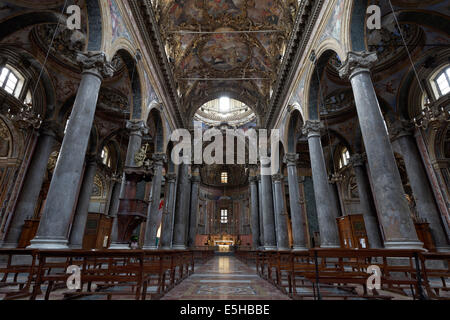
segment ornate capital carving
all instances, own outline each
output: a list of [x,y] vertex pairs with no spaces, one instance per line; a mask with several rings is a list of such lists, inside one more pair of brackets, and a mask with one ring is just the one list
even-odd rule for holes
[[320,137],[321,133],[324,129],[324,126],[322,122],[318,120],[307,120],[303,128],[303,134],[307,135],[309,139],[309,137]]
[[414,123],[411,122],[403,119],[399,119],[391,123],[389,121],[388,124],[389,134],[392,141],[393,141],[405,136],[410,136],[414,134],[415,128]]
[[166,182],[170,183],[174,183],[175,182],[177,177],[176,173],[167,173],[165,176],[165,178]]
[[148,133],[148,129],[144,121],[140,120],[128,120],[126,123],[126,129],[133,135],[139,135],[141,136]]
[[296,166],[299,159],[299,155],[295,153],[289,153],[285,154],[283,161],[289,166]]
[[353,167],[363,166],[365,162],[365,156],[361,154],[354,154],[350,157],[349,162]]
[[378,60],[376,52],[361,51],[363,52],[356,52],[350,51],[347,55],[347,59],[343,65],[339,70],[340,77],[344,79],[351,79],[355,75],[360,72],[370,72],[370,69],[375,63]]
[[97,164],[98,158],[96,154],[90,154],[86,155],[86,166],[90,166],[95,165]]
[[79,64],[84,72],[91,72],[97,75],[102,78],[112,77],[114,73],[114,69],[109,61],[108,63],[105,53],[96,51],[89,52],[77,52],[76,59]]
[[61,124],[55,121],[47,120],[42,123],[42,124],[39,131],[41,135],[45,135],[55,137],[62,137],[64,134],[64,130]]
[[280,183],[284,181],[284,175],[279,173],[272,175],[272,181],[275,183]]
[[154,166],[161,166],[167,161],[167,157],[165,153],[154,153],[152,156],[152,158]]

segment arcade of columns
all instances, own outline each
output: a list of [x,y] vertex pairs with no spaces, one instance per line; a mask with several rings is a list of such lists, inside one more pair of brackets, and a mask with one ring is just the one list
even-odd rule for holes
[[[354,168],[370,246],[376,248],[423,248],[414,228],[393,153],[393,147],[400,148],[403,152],[412,188],[417,197],[417,206],[428,221],[439,250],[448,250],[447,234],[442,226],[431,188],[425,183],[427,176],[413,138],[413,132],[408,125],[400,124],[392,143],[379,106],[371,78],[370,69],[377,59],[375,54],[366,52],[349,52],[345,63],[340,70],[341,77],[350,79],[366,153],[353,155],[350,162]],[[87,208],[96,169],[96,157],[86,153],[100,87],[103,79],[111,74],[111,68],[103,53],[89,52],[78,56],[78,60],[83,67],[82,79],[66,131],[45,206],[36,237],[31,242],[31,248],[80,248],[87,217]],[[135,199],[137,181],[151,177],[152,185],[148,213],[143,218],[146,222],[144,249],[157,249],[156,240],[158,225],[156,218],[162,186],[164,162],[168,161],[166,154],[154,153],[152,169],[144,171],[135,163],[135,156],[141,147],[143,137],[147,129],[144,121],[128,121],[127,126],[130,136],[123,177],[115,182],[112,194],[110,213],[114,218],[111,249],[128,247],[129,236],[136,226],[135,217],[121,214],[120,205],[121,199]],[[260,157],[260,167],[250,166],[249,186],[251,198],[251,224],[254,248],[289,250],[288,229],[282,190],[285,178],[279,174],[271,176],[265,173],[270,170],[270,158]],[[163,215],[160,248],[187,249],[195,244],[196,217],[200,180],[199,167],[182,164],[173,172],[167,172],[165,176],[167,195]],[[302,133],[307,137],[310,153],[312,174],[322,247],[330,248],[339,247],[339,237],[336,219],[339,214],[328,177],[320,138],[323,132],[323,124],[317,120],[306,120]],[[13,247],[17,245],[23,220],[32,212],[37,199],[52,146],[55,142],[55,129],[49,124],[42,127],[37,148],[26,177],[27,181],[18,202],[17,208],[4,247]],[[293,242],[293,250],[306,250],[305,216],[300,205],[297,166],[298,154],[288,152],[283,159],[287,166]],[[377,212],[369,200],[371,191],[376,202]],[[71,212],[77,202],[74,218]],[[77,190],[80,180],[82,189]]]

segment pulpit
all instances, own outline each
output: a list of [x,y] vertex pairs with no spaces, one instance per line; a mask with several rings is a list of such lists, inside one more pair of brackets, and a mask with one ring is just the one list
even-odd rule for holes
[[110,237],[112,225],[112,221],[111,217],[103,214],[97,213],[89,213],[88,218],[86,223],[85,232],[83,240],[83,249],[104,249],[108,247],[110,242]]

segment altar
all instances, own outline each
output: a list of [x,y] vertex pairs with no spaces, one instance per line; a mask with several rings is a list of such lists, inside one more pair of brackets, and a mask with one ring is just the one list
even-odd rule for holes
[[221,252],[229,252],[231,251],[231,247],[234,245],[234,241],[232,240],[215,240],[214,243],[215,246],[218,247],[218,251]]

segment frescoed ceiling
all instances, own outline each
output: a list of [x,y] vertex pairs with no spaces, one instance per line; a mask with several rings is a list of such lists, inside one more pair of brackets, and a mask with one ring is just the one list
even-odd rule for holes
[[253,107],[265,105],[270,95],[271,87],[277,77],[277,72],[284,54],[296,14],[298,1],[266,0],[160,0],[155,9],[162,37],[166,47],[166,51],[184,108],[197,108],[204,103],[223,94],[228,94],[243,100]]

